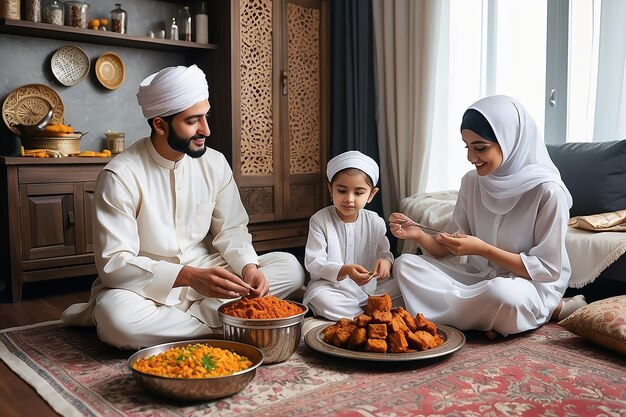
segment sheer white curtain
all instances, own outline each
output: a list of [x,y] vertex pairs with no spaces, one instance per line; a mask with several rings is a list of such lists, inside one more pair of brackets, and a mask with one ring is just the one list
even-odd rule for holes
[[387,218],[392,211],[398,210],[400,199],[426,189],[431,142],[442,133],[437,128],[442,125],[439,116],[447,104],[448,90],[448,52],[446,48],[448,28],[448,0],[372,0],[373,8],[376,103],[376,115],[381,164],[381,183],[383,199],[383,208]]
[[626,37],[626,2],[614,0],[603,0],[601,4],[601,16],[598,63],[597,89],[593,141],[606,141],[626,139],[626,49],[623,44]]

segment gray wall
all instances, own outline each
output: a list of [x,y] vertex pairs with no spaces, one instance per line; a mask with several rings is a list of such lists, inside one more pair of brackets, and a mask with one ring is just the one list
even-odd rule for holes
[[[126,146],[149,133],[149,128],[142,114],[135,97],[139,83],[148,75],[164,67],[184,64],[185,56],[177,53],[74,42],[70,42],[23,36],[0,34],[0,100],[4,100],[11,91],[25,84],[40,83],[51,87],[59,94],[64,106],[65,124],[71,124],[76,130],[90,132],[81,139],[81,150],[100,150],[105,144],[104,132],[110,130],[126,132]],[[144,35],[148,31],[164,28],[165,22],[177,15],[178,5],[165,1],[127,0],[121,5],[129,14],[129,35]],[[78,46],[85,51],[91,62],[90,71],[86,79],[73,87],[66,87],[56,80],[50,68],[50,61],[54,51],[67,44]],[[103,87],[96,78],[94,67],[97,58],[106,51],[112,51],[120,55],[125,64],[125,82],[115,90],[109,90]],[[5,125],[4,120],[0,127],[0,155],[11,155],[18,153],[20,142]],[[110,19],[110,11],[116,7],[114,1],[92,0],[89,17],[105,17]]]

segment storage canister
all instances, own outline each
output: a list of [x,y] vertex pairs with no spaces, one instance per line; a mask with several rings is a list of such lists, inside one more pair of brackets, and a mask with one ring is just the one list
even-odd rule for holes
[[42,12],[42,21],[45,23],[57,25],[64,25],[63,12],[63,6],[61,2],[56,0],[52,0],[45,3]]
[[106,147],[110,150],[112,154],[117,154],[123,151],[125,146],[125,133],[121,132],[107,131],[105,135],[107,139],[107,143]]
[[0,18],[8,19],[13,20],[20,20],[20,15],[21,11],[20,4],[20,0],[0,0]]
[[41,0],[24,0],[24,13],[23,20],[35,22],[41,22]]
[[73,27],[83,28],[88,29],[88,14],[89,4],[84,2],[76,1],[68,1],[64,3],[65,9],[65,25]]
[[114,5],[117,7],[111,11],[111,31],[119,33],[128,33],[128,13],[123,9],[119,3]]

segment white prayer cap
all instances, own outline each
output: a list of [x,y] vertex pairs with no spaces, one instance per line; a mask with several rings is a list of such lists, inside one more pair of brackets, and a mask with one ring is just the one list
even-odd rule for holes
[[369,176],[373,182],[374,186],[377,184],[379,177],[379,168],[377,163],[370,157],[358,151],[348,151],[336,156],[329,161],[327,165],[327,177],[329,182],[331,181],[335,174],[344,169],[353,168],[359,169]]
[[195,65],[188,67],[182,66],[168,67],[147,77],[140,83],[137,100],[142,109],[143,114],[148,120],[157,116],[167,116],[178,113],[201,101],[209,99],[208,86],[204,72]]

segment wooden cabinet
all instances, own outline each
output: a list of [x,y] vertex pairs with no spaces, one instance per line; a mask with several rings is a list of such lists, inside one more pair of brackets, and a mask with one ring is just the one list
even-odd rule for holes
[[[245,205],[250,217],[249,229],[256,249],[262,251],[302,247],[306,241],[309,217],[327,203],[327,195],[325,174],[328,136],[328,59],[327,0],[211,0],[209,4],[210,45],[22,21],[0,20],[0,39],[18,44],[23,36],[156,51],[182,55],[187,65],[196,64],[205,71],[210,90],[211,112],[209,118],[211,133],[210,146],[222,152],[230,161]],[[7,157],[2,159],[0,234],[3,248],[0,267],[2,278],[12,283],[12,299],[20,301],[23,283],[35,281],[96,274],[92,252],[91,207],[95,180],[107,159],[64,158],[39,160]],[[178,0],[163,0],[172,3],[182,3]]]
[[28,282],[96,274],[93,255],[92,222],[92,211],[93,193],[97,176],[110,158],[71,158],[37,159],[14,157],[1,158],[1,178],[4,198],[0,210],[3,247],[9,249],[2,252],[1,273],[3,278],[11,281],[13,301],[20,301],[23,284]]
[[325,173],[328,136],[328,77],[327,2],[319,0],[251,0],[231,2],[231,53],[233,108],[232,117],[232,156],[236,180],[251,221],[250,229],[257,249],[265,250],[305,245],[309,217],[326,204],[327,192]]

